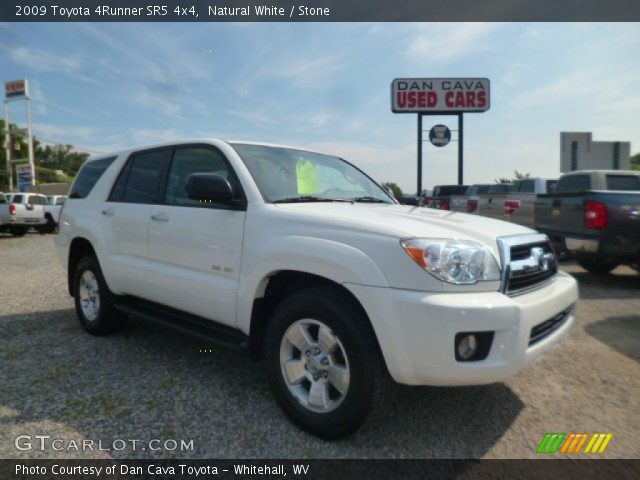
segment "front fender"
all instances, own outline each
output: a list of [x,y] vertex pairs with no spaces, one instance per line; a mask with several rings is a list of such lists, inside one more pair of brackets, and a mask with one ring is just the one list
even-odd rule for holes
[[270,276],[280,271],[287,270],[299,271],[323,277],[339,284],[347,283],[381,287],[388,287],[387,280],[378,266],[369,256],[355,247],[331,240],[295,235],[272,237],[266,242],[251,246],[246,246],[237,301],[237,320],[238,328],[249,335],[253,300],[263,295]]

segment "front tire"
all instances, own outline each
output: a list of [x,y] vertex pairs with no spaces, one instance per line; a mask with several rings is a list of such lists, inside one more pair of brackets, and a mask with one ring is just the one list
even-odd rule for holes
[[120,329],[122,325],[122,317],[113,307],[115,297],[106,284],[98,262],[94,257],[88,256],[83,258],[78,262],[74,274],[73,290],[75,302],[75,307],[78,318],[83,327],[90,333],[96,335],[103,335],[112,333]]
[[372,328],[364,313],[349,297],[329,288],[310,288],[293,293],[279,304],[270,319],[265,332],[265,356],[269,382],[279,405],[288,416],[303,429],[322,438],[333,439],[345,437],[360,427],[372,409],[379,410],[388,394],[391,381]]
[[611,261],[601,258],[580,258],[582,259],[577,259],[577,263],[584,269],[591,273],[599,275],[604,275],[609,273],[618,266],[619,266],[619,262]]

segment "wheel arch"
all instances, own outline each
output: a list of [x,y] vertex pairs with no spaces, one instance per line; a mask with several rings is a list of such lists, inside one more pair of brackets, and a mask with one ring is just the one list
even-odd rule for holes
[[280,270],[275,271],[264,277],[258,286],[251,313],[249,334],[250,344],[250,355],[253,360],[261,360],[263,351],[263,341],[265,330],[269,317],[281,302],[290,295],[301,290],[320,287],[329,288],[337,292],[350,302],[355,308],[359,310],[367,321],[374,335],[375,331],[365,309],[355,295],[343,285],[329,278],[312,273],[296,270]]
[[93,246],[89,240],[83,237],[76,237],[70,242],[68,259],[67,272],[68,289],[70,296],[73,296],[73,285],[76,266],[83,257],[90,255],[94,257],[98,260],[96,252]]

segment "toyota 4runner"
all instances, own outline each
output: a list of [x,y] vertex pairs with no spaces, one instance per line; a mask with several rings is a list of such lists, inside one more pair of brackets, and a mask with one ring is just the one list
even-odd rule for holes
[[493,383],[514,375],[559,343],[573,325],[577,290],[575,279],[558,270],[553,250],[546,236],[517,225],[472,215],[400,205],[364,172],[340,158],[291,147],[214,140],[166,144],[89,159],[78,174],[63,209],[56,243],[61,260],[68,271],[68,284],[80,322],[89,333],[100,335],[117,331],[126,317],[141,317],[219,343],[247,350],[254,359],[262,359],[277,403],[301,427],[324,438],[343,437],[358,428],[372,410],[380,410],[392,381],[404,384],[450,386]]

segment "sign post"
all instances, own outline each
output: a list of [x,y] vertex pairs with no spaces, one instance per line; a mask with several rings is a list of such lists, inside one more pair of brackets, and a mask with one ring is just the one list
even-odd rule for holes
[[[456,115],[458,119],[458,184],[463,185],[463,114],[467,112],[484,112],[490,108],[490,82],[488,78],[395,78],[391,84],[391,109],[393,113],[416,113],[418,118],[418,138],[417,195],[421,195],[422,187],[423,133],[422,120],[423,115]],[[450,130],[442,124],[435,127],[444,127],[449,133],[449,139],[444,143],[443,137],[435,137],[440,144],[434,143],[430,136],[430,142],[439,147],[443,147],[449,143],[450,139]],[[444,135],[445,130],[438,128]]]
[[[5,82],[5,105],[4,103],[5,124],[6,172],[9,179],[9,189],[13,191],[13,177],[11,153],[11,148],[12,142],[10,128],[9,113],[8,102],[14,100],[23,99],[27,101],[27,124],[28,158],[30,175],[28,181],[30,185],[35,185],[35,171],[33,141],[31,115],[31,100],[29,95],[28,82],[26,79]],[[27,178],[23,175],[23,179]]]

